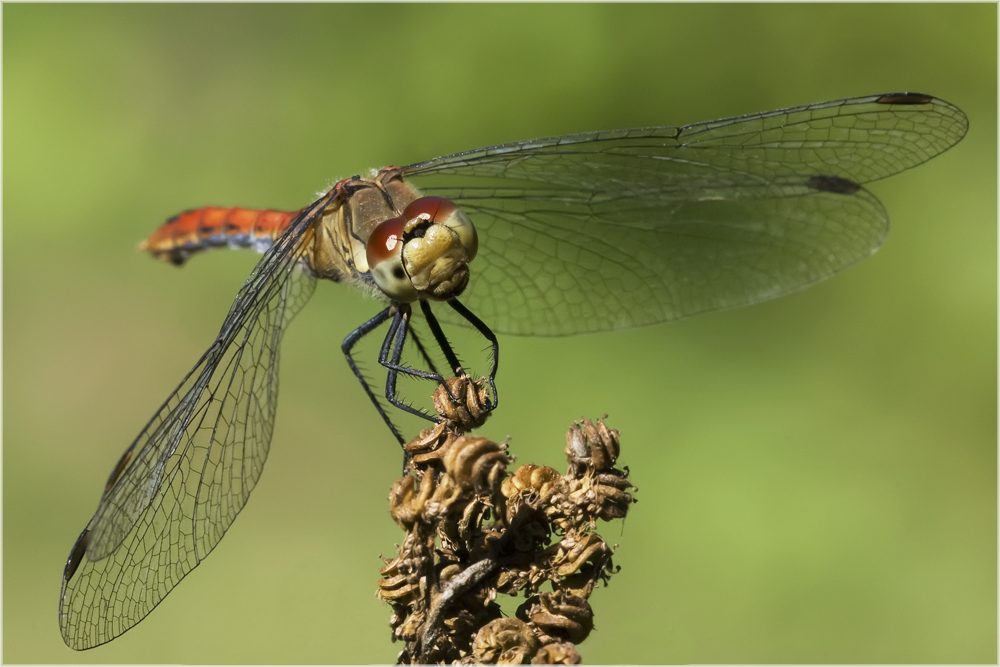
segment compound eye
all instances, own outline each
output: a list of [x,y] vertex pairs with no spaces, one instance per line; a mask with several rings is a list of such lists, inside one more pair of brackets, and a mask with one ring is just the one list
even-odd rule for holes
[[403,233],[406,221],[403,217],[388,219],[379,224],[370,235],[366,247],[366,255],[371,275],[382,292],[395,301],[405,303],[416,301],[418,297],[409,277],[404,269],[402,261]]
[[471,220],[466,213],[451,201],[440,197],[429,196],[417,199],[410,203],[404,210],[402,218],[408,221],[419,218],[429,222],[447,226],[457,234],[468,255],[470,261],[476,256],[478,248],[478,237],[477,232]]

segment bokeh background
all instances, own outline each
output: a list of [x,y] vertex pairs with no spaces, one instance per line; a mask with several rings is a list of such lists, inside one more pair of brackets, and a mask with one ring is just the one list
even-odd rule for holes
[[387,514],[385,498],[399,467],[399,452],[340,357],[339,342],[378,305],[345,287],[323,283],[284,340],[281,403],[268,466],[246,509],[219,548],[140,625],[109,645],[80,654],[65,648],[58,633],[56,605],[64,561],[120,453],[215,336],[232,298],[257,259],[251,254],[215,252],[177,269],[136,252],[136,244],[170,214],[207,203],[297,209],[339,177],[490,144],[587,130],[685,123],[855,95],[915,89],[947,99],[967,112],[972,127],[962,144],[923,167],[871,186],[892,215],[894,228],[879,254],[824,284],[773,302],[646,329],[560,339],[502,338],[502,407],[482,432],[497,440],[509,435],[518,460],[563,467],[563,433],[573,419],[610,413],[641,500],[624,524],[603,526],[623,571],[592,597],[598,628],[580,649],[588,663],[789,662],[995,663],[997,659],[997,107],[997,6],[978,5],[253,5],[3,5],[3,660],[7,662],[309,663],[392,662],[399,648],[389,642],[389,609],[373,596],[382,555],[403,537]]

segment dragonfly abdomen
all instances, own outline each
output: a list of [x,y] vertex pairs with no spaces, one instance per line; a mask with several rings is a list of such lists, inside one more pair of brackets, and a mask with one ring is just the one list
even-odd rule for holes
[[140,250],[147,250],[155,257],[178,265],[182,264],[193,254],[206,250],[223,247],[252,249],[264,253],[297,215],[298,211],[291,212],[240,208],[204,207],[187,211],[171,218],[153,232],[151,236],[140,244]]

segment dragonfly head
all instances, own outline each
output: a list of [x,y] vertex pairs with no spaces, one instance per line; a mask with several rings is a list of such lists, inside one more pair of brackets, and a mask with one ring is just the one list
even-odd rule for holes
[[402,216],[385,221],[373,230],[366,247],[368,263],[373,277],[379,288],[394,301],[411,302],[419,299],[444,300],[456,297],[464,291],[469,279],[468,263],[475,257],[478,249],[478,237],[471,219],[459,208],[448,200],[437,197],[424,197],[411,202],[405,209]]

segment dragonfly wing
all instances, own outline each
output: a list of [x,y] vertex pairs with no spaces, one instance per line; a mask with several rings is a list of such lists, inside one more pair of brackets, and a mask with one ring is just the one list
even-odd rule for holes
[[449,198],[468,211],[480,232],[480,251],[464,301],[495,330],[512,334],[559,335],[646,325],[773,298],[827,277],[875,251],[885,236],[889,218],[876,198],[859,185],[915,166],[952,146],[966,133],[966,117],[953,106],[929,96],[900,94],[850,99],[676,128],[652,128],[593,133],[516,143],[449,156],[403,168],[403,174],[426,194]]
[[64,575],[60,606],[60,626],[66,644],[75,649],[86,649],[109,641],[139,622],[214,548],[244,505],[260,474],[269,449],[277,398],[279,345],[286,327],[312,294],[316,279],[302,271],[301,260],[311,243],[312,225],[326,203],[326,197],[302,213],[261,259],[235,300],[214,343],[128,449],[113,472],[97,511],[71,552]]

